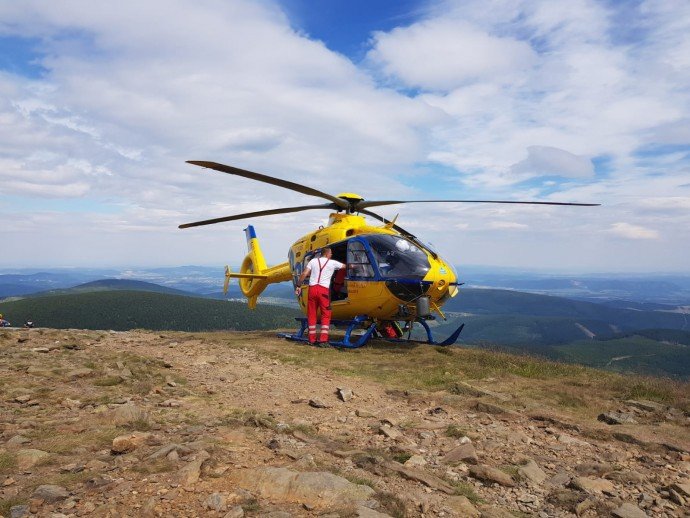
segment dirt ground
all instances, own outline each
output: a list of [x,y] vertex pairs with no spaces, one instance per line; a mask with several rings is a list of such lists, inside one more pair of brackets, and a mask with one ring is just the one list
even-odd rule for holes
[[[343,516],[690,516],[690,420],[685,410],[653,401],[624,401],[593,393],[596,409],[582,392],[563,391],[559,379],[537,379],[509,375],[476,379],[456,368],[459,353],[409,352],[396,348],[375,347],[367,351],[320,350],[276,338],[270,333],[219,333],[123,332],[35,329],[0,331],[0,516]],[[399,374],[417,360],[420,381],[433,368],[456,383],[451,390],[425,390],[413,379]],[[635,422],[612,425],[596,420],[597,413],[614,411]],[[564,394],[588,404],[548,404],[553,393]]]

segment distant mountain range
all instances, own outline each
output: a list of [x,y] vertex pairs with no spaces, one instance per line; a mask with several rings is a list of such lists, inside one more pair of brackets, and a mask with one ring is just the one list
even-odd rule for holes
[[28,297],[36,297],[96,292],[101,291],[123,291],[121,290],[161,293],[198,297],[193,293],[171,288],[148,282],[135,280],[117,279],[103,279],[85,283],[69,288],[56,289],[29,294]]
[[[602,303],[622,307],[632,307],[636,304],[690,305],[690,275],[651,274],[647,275],[593,275],[551,275],[513,270],[468,266],[460,266],[458,270],[461,282],[465,283],[465,288],[491,288],[551,295]],[[26,269],[0,270],[0,298],[73,287],[77,285],[107,278],[144,281],[203,296],[222,297],[223,267],[182,266],[178,267],[116,269],[60,268],[39,271]],[[289,287],[272,285],[268,289],[265,296],[291,299]],[[230,284],[229,297],[241,297],[238,284]]]
[[[460,343],[476,347],[494,347],[544,356],[554,359],[581,363],[601,368],[690,379],[690,308],[684,305],[664,304],[658,301],[606,299],[597,302],[509,290],[468,288],[463,285],[458,296],[448,301],[443,308],[449,320],[433,322],[437,337],[443,337],[465,323]],[[93,271],[0,275],[0,286],[14,298],[0,301],[0,312],[17,325],[30,318],[39,326],[122,330],[138,328],[198,331],[203,330],[292,328],[298,312],[290,283],[270,286],[262,303],[253,311],[248,310],[244,301],[223,301],[222,286],[222,270],[194,267],[149,271],[149,278],[158,275],[170,275],[171,279],[164,285],[136,279],[108,278],[63,286],[98,273]],[[238,286],[232,285],[228,298],[243,300]],[[682,279],[673,286],[682,291]]]

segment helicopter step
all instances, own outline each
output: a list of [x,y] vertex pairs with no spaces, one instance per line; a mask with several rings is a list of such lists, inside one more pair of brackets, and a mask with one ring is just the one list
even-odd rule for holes
[[[435,341],[430,327],[424,319],[415,320],[420,323],[425,330],[427,337],[427,341],[416,340],[412,340],[409,334],[407,339],[403,338],[388,338],[376,332],[376,322],[372,323],[368,326],[363,334],[354,342],[351,340],[352,332],[356,329],[361,328],[363,323],[370,319],[365,315],[361,315],[349,320],[331,320],[331,326],[346,327],[344,338],[339,341],[329,341],[330,346],[345,348],[358,348],[363,346],[376,334],[379,339],[395,343],[417,343],[444,346],[452,345],[456,342],[465,325],[464,323],[449,336],[444,340],[440,342]],[[278,336],[294,341],[309,342],[306,333],[308,325],[307,318],[301,317],[297,317],[294,319],[300,323],[300,327],[295,334],[287,333],[279,333]]]
[[[361,315],[349,320],[331,320],[331,326],[346,327],[345,334],[341,341],[329,341],[330,346],[345,348],[359,348],[366,344],[374,332],[376,327],[376,323],[370,324],[362,335],[354,342],[351,341],[351,335],[354,330],[362,327],[362,324],[369,319],[365,315]],[[285,333],[279,333],[278,336],[294,341],[309,342],[305,334],[308,326],[306,317],[297,317],[294,319],[300,323],[300,328],[295,334]]]

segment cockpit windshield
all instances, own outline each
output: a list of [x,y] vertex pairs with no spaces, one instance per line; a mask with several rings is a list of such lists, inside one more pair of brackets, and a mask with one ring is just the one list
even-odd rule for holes
[[405,277],[424,278],[430,269],[430,264],[426,253],[412,242],[400,236],[381,234],[365,236],[370,245],[371,250],[378,265],[379,271],[383,277]]

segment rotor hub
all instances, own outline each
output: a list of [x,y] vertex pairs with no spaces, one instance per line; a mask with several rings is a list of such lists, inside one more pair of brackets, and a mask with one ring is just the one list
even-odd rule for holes
[[344,200],[348,202],[349,206],[346,210],[349,213],[355,212],[357,204],[365,199],[363,197],[355,193],[340,193],[336,197]]

